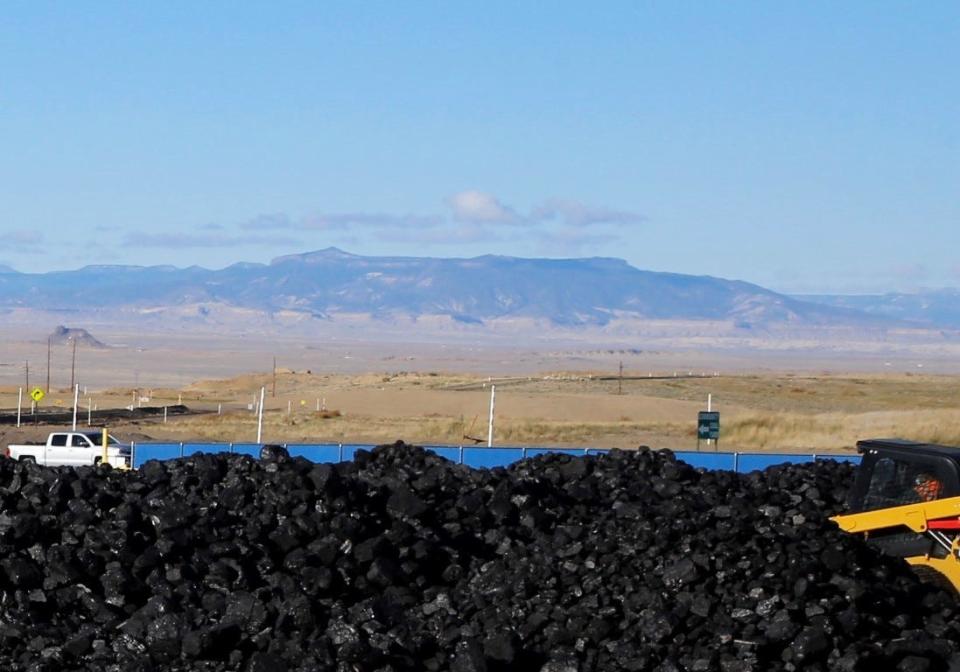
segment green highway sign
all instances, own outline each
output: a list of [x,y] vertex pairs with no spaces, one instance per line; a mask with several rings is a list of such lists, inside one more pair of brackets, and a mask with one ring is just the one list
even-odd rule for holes
[[698,436],[698,440],[718,439],[720,432],[720,412],[709,412],[703,411],[698,413],[698,424],[697,428]]

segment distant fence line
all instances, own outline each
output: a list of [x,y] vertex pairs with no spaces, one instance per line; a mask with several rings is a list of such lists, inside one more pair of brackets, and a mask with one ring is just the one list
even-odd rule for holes
[[[694,467],[712,470],[726,470],[745,473],[784,463],[810,463],[820,460],[846,461],[858,464],[861,456],[846,454],[794,454],[674,451],[676,457]],[[425,449],[456,463],[476,468],[504,467],[523,459],[549,453],[581,456],[607,454],[609,449],[581,448],[540,448],[512,447],[490,448],[477,446],[461,447],[439,446],[424,446]],[[242,454],[257,458],[262,444],[248,443],[170,443],[146,442],[133,444],[135,468],[150,460],[174,459],[200,453],[224,453]],[[301,456],[318,463],[335,463],[353,460],[357,450],[372,450],[375,446],[371,444],[353,444],[328,443],[324,444],[283,444],[292,456]]]

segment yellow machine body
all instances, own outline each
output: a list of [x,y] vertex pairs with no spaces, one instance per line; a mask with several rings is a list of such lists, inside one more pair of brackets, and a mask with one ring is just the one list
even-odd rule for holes
[[926,502],[920,502],[899,506],[857,513],[839,515],[831,518],[844,531],[854,533],[864,533],[885,528],[906,527],[915,532],[927,532],[930,521],[954,518],[960,519],[960,496]]
[[830,518],[845,532],[860,534],[869,539],[871,534],[883,531],[894,531],[898,528],[916,533],[931,535],[945,554],[945,558],[928,554],[903,557],[911,566],[928,568],[945,578],[960,595],[960,530],[939,531],[935,521],[960,521],[960,496],[925,502],[920,502],[863,512],[840,515]]

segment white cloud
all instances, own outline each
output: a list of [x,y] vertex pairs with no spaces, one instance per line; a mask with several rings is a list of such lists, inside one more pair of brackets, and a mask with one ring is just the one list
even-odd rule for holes
[[514,210],[502,203],[491,194],[473,190],[467,190],[455,194],[447,199],[447,204],[450,208],[454,219],[459,221],[467,222],[494,224],[517,224],[525,221]]
[[410,215],[392,215],[380,213],[339,213],[315,215],[305,218],[299,228],[306,230],[342,230],[356,227],[378,229],[419,229],[436,227],[442,223],[441,218],[434,216]]
[[206,234],[193,234],[176,232],[158,234],[136,233],[128,235],[123,243],[125,247],[145,247],[177,249],[182,248],[211,248],[226,247],[256,246],[301,245],[302,241],[288,237],[280,236],[246,235]]
[[43,243],[44,239],[43,234],[34,230],[16,230],[2,234],[3,241],[13,245],[39,245]]
[[425,245],[471,244],[497,242],[502,240],[497,231],[492,231],[490,226],[467,223],[415,231],[403,230],[386,230],[379,232],[378,239],[385,242],[391,242]]
[[612,209],[600,206],[590,206],[576,200],[558,199],[554,198],[547,201],[533,210],[530,217],[540,222],[559,221],[568,226],[577,227],[585,227],[597,225],[609,225],[622,226],[640,223],[646,219],[642,214],[628,211]]
[[0,240],[7,251],[32,254],[43,251],[45,239],[43,233],[30,229],[21,229],[4,232],[0,232]]
[[892,275],[902,280],[909,281],[918,281],[925,280],[929,274],[928,270],[925,265],[918,263],[904,263],[893,266],[891,270]]
[[284,213],[263,214],[239,225],[242,230],[274,230],[321,231],[342,231],[356,228],[371,229],[415,228],[428,228],[440,225],[443,220],[439,216],[405,215],[396,215],[380,213],[357,213],[319,213],[296,219]]
[[289,229],[296,228],[296,224],[289,216],[284,213],[269,213],[258,215],[249,220],[239,224],[239,228],[245,230],[268,230]]
[[[444,200],[449,210],[446,214],[398,214],[367,212],[317,213],[299,217],[278,213],[261,214],[236,226],[243,232],[292,231],[304,235],[321,234],[344,243],[348,237],[354,241],[419,244],[427,247],[459,244],[476,246],[493,243],[531,245],[553,251],[573,253],[612,243],[619,239],[618,229],[644,221],[644,217],[638,213],[599,206],[590,206],[573,199],[554,198],[546,201],[527,214],[521,213],[492,194],[476,190],[463,190]],[[220,244],[216,235],[188,240],[194,246]],[[176,247],[174,240],[150,240],[150,243]]]

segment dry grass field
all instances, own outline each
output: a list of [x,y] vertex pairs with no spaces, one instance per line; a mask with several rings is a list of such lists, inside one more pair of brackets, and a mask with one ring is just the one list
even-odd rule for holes
[[[639,342],[602,346],[597,342],[542,343],[530,338],[514,345],[453,340],[445,342],[376,342],[327,336],[306,340],[290,336],[266,337],[240,332],[217,337],[194,333],[125,333],[97,330],[111,348],[79,350],[76,376],[81,386],[80,423],[85,421],[85,409],[182,403],[211,413],[166,422],[152,421],[113,428],[119,436],[136,439],[254,441],[257,421],[250,408],[261,387],[266,387],[264,441],[374,443],[396,441],[458,445],[486,440],[490,383],[497,386],[494,441],[497,445],[696,448],[696,412],[705,410],[708,393],[722,416],[721,449],[747,451],[850,451],[859,438],[891,436],[960,444],[960,360],[942,345],[932,351],[881,344],[854,352],[819,344],[792,344],[790,348],[723,350],[705,343],[695,348],[656,349]],[[30,362],[30,386],[41,384],[46,375],[46,330],[29,337],[19,328],[0,326],[0,409],[16,408],[18,386],[26,385],[25,362]],[[64,345],[53,348],[51,384],[55,389],[43,404],[70,408],[71,351]],[[50,428],[0,426],[0,442],[45,434]],[[275,355],[279,365],[275,396],[271,368]],[[616,375],[621,362],[625,368],[622,383]]]
[[[642,445],[687,449],[696,448],[695,413],[705,409],[708,392],[722,415],[721,449],[747,451],[850,451],[858,439],[885,435],[960,445],[960,379],[953,375],[802,373],[759,373],[697,377],[650,377],[626,371],[622,382],[608,372],[570,371],[501,378],[441,372],[411,372],[352,374],[312,373],[280,369],[275,381],[270,372],[199,381],[179,388],[141,390],[142,403],[157,407],[180,402],[210,413],[164,422],[158,420],[115,428],[116,433],[139,439],[250,441],[256,438],[256,417],[251,407],[261,386],[265,388],[264,441],[378,443],[400,440],[417,443],[468,445],[486,438],[491,383],[497,385],[495,439],[497,445],[627,447]],[[125,406],[137,401],[130,388],[116,388],[90,393],[80,402],[101,408]],[[16,406],[14,389],[0,387],[0,407]],[[65,390],[44,402],[69,408],[71,401]],[[16,431],[6,427],[4,440],[13,440]],[[26,433],[44,434],[47,428],[26,428]]]

